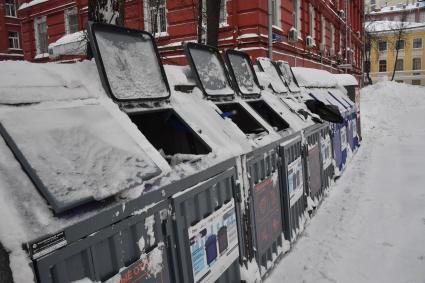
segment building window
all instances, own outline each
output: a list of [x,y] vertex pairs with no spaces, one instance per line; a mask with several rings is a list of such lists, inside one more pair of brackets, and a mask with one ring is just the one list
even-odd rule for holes
[[167,29],[166,8],[166,0],[144,0],[145,22],[145,29],[153,34],[157,34],[166,33]]
[[[227,5],[227,0],[221,0],[220,3],[220,16],[219,20],[220,25],[227,25],[227,10],[226,3]],[[279,20],[278,18],[279,25],[280,27],[280,0],[274,0],[278,2],[279,12]]]
[[[280,5],[280,0],[272,0],[272,25],[280,27],[281,26],[280,19],[280,10],[281,12]],[[222,0],[221,3],[225,2]]]
[[66,9],[64,13],[65,25],[65,30],[66,34],[69,34],[74,33],[78,31],[78,16],[77,9],[75,6],[74,8],[68,9]]
[[48,37],[47,28],[46,17],[42,17],[40,18],[36,18],[34,22],[34,26],[36,43],[36,48],[37,54],[41,54],[48,53]]
[[315,37],[315,11],[314,7],[310,4],[309,9],[309,13],[310,35],[314,40]]
[[294,12],[293,11],[294,19],[294,26],[295,28],[298,32],[299,38],[301,35],[301,0],[293,0],[294,8],[293,6]]
[[378,50],[381,51],[386,51],[387,49],[387,42],[385,41],[380,41],[378,44]]
[[331,24],[331,49],[334,49],[335,47],[335,29],[333,24]]
[[422,38],[416,38],[414,39],[413,40],[413,48],[422,48]]
[[402,50],[402,48],[403,50],[405,46],[405,42],[402,38],[401,40],[397,40],[396,45],[396,49]]
[[404,67],[404,60],[402,59],[397,59],[396,62],[395,70],[398,71],[403,71]]
[[420,21],[418,21],[422,23],[425,22],[425,11],[424,11],[420,13]]
[[421,62],[421,58],[413,58],[412,63],[412,70],[420,70],[422,69]]
[[5,3],[5,15],[11,17],[16,17],[16,8],[15,1],[13,0],[6,0]]
[[417,80],[416,78],[416,80],[412,80],[412,85],[421,85],[421,80]]
[[386,72],[387,70],[387,65],[386,67],[387,63],[386,60],[380,60],[379,63],[379,72]]
[[8,34],[9,44],[9,48],[14,49],[18,49],[20,48],[19,39],[19,33],[17,32],[9,32]]

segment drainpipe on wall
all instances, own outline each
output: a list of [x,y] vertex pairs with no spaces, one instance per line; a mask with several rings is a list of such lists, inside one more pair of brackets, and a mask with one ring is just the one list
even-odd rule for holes
[[272,32],[272,0],[268,0],[268,57],[272,60],[273,55],[273,51]]
[[[350,63],[349,62],[348,55],[348,23],[349,17],[348,4],[348,0],[345,0],[345,54],[346,64]],[[347,73],[347,69],[345,69],[345,73]]]

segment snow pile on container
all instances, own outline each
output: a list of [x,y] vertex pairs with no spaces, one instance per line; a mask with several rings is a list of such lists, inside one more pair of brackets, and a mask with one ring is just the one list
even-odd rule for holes
[[293,67],[292,70],[300,87],[319,87],[324,88],[335,87],[337,84],[337,82],[333,75],[327,71],[310,68],[300,67]]

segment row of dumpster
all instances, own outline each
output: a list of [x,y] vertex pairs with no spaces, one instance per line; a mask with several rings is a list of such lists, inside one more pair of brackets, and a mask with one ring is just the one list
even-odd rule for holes
[[[338,83],[341,79],[323,70],[291,67],[284,61],[274,62],[267,58],[257,58],[255,67],[247,53],[229,49],[221,53],[215,48],[197,43],[185,43],[184,47],[189,66],[163,66],[153,37],[147,32],[90,22],[86,28],[105,96],[81,98],[82,94],[59,98],[70,92],[82,92],[85,87],[65,88],[58,87],[55,99],[40,97],[39,101],[7,103],[0,110],[0,153],[7,158],[0,162],[0,168],[17,176],[14,181],[7,180],[1,175],[1,196],[9,196],[9,209],[13,209],[24,232],[17,249],[23,249],[25,253],[16,253],[16,246],[0,237],[0,256],[17,255],[25,258],[37,283],[66,283],[86,278],[96,282],[220,282],[261,281],[300,236],[306,220],[319,206],[332,181],[342,173],[352,155],[360,144],[360,114],[357,100],[347,95],[358,88],[355,79],[348,90]],[[16,264],[10,269],[3,267],[1,282],[17,281]],[[21,205],[30,198],[31,205]]]

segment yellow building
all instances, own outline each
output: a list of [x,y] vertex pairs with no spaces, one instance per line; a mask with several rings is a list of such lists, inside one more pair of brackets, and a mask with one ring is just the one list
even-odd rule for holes
[[[382,21],[380,22],[374,22],[366,27],[371,37],[370,60],[371,67],[370,74],[373,82],[384,80],[390,80],[396,63],[396,69],[394,81],[417,85],[421,85],[425,86],[425,31],[425,23],[404,23],[396,22]],[[399,53],[396,62],[396,45],[399,44]],[[402,28],[402,36],[398,37],[398,31]],[[398,38],[401,40],[397,43]]]

